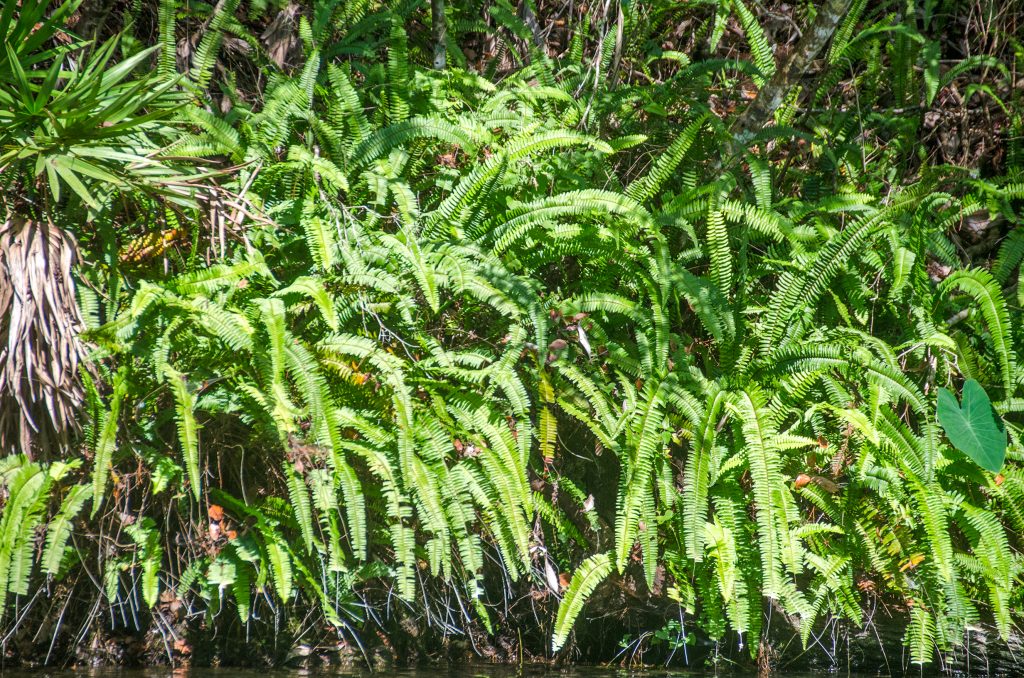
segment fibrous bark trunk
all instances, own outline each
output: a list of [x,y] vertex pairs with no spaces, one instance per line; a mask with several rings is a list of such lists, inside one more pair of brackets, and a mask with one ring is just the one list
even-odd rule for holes
[[13,216],[0,229],[0,455],[66,452],[70,435],[79,429],[78,418],[84,395],[78,367],[85,362],[86,350],[79,336],[82,326],[72,275],[77,249],[73,237],[53,224]]

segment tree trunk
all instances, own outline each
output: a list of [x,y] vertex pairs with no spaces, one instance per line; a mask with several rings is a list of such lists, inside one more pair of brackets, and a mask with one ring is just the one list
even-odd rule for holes
[[437,70],[442,70],[446,68],[446,25],[445,4],[444,0],[431,0],[431,13],[433,48],[433,68]]
[[[545,48],[544,40],[541,35],[541,28],[532,4],[532,0],[523,0],[519,10],[519,16],[531,33],[534,47],[543,53]],[[527,50],[524,56],[525,61],[529,63],[531,59],[530,49],[527,45]]]
[[852,4],[852,0],[827,0],[820,8],[814,22],[805,32],[793,51],[771,79],[760,91],[757,97],[736,121],[732,130],[738,150],[742,150],[743,145],[771,120],[776,110],[780,107],[791,87],[802,79],[815,58],[829,41]]

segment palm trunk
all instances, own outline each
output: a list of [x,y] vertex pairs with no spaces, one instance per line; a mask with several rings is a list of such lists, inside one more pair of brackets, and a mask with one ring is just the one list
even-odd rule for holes
[[0,453],[36,456],[67,451],[71,435],[79,430],[78,418],[84,395],[78,369],[86,358],[86,349],[79,336],[82,326],[71,273],[77,250],[73,237],[52,224],[12,217],[0,229]]

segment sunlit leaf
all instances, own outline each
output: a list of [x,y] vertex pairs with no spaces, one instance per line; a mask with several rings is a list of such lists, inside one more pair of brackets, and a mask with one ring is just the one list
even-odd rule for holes
[[945,388],[939,388],[937,413],[938,419],[950,441],[958,449],[966,454],[981,467],[993,472],[998,472],[1003,466],[1007,444],[1007,433],[1001,418],[997,415],[983,387],[976,380],[970,379],[965,382],[962,395],[962,403],[958,402],[955,395]]

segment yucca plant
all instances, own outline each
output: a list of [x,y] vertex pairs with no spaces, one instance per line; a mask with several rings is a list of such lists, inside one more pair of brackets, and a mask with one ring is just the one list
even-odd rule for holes
[[170,130],[164,122],[177,105],[172,82],[136,75],[153,53],[152,48],[115,63],[116,38],[94,48],[67,33],[64,22],[80,5],[74,0],[53,6],[44,0],[5,4],[0,20],[3,49],[0,58],[0,171],[2,177],[4,220],[0,257],[3,321],[0,331],[5,360],[0,385],[3,413],[0,428],[0,448],[9,453],[54,454],[68,449],[69,437],[75,433],[83,396],[79,372],[86,350],[80,337],[82,324],[76,300],[73,266],[77,256],[76,235],[89,231],[82,226],[99,222],[109,236],[115,232],[105,220],[123,203],[155,198],[176,205],[190,204],[192,190],[186,177],[156,157]]

